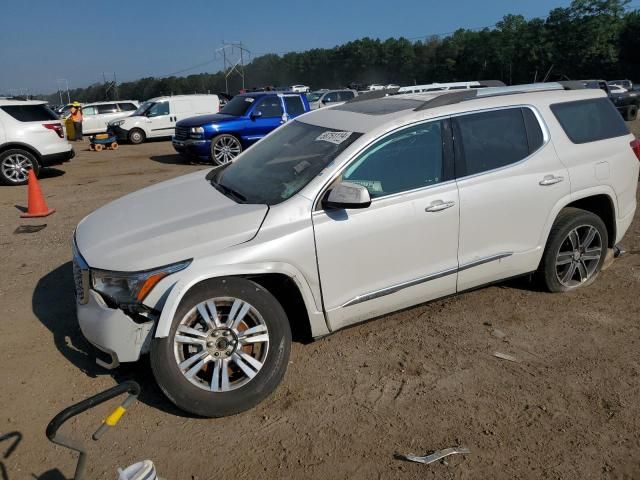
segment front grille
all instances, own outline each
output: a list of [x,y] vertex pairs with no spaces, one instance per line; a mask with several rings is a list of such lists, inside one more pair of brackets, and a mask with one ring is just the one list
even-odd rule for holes
[[179,140],[187,140],[189,137],[189,128],[187,127],[179,127],[179,126],[175,128],[175,138]]
[[73,264],[73,273],[76,299],[79,304],[86,304],[88,301],[89,277],[89,269],[85,262],[75,250],[74,247]]

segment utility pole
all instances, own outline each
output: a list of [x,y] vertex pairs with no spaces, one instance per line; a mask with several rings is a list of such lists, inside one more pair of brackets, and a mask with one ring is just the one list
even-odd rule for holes
[[70,101],[69,84],[67,79],[57,79],[58,84],[60,85],[60,82],[65,82],[66,86],[67,97],[69,105],[71,103]]
[[245,80],[244,59],[245,53],[250,54],[249,50],[245,48],[242,42],[226,42],[222,41],[222,46],[216,50],[216,55],[221,55],[223,59],[223,69],[225,76],[225,89],[227,94],[229,94],[229,87],[228,80],[231,75],[236,74],[241,77],[242,85],[242,89],[245,90]]

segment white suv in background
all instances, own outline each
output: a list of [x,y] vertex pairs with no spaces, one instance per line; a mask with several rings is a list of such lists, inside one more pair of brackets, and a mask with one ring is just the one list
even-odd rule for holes
[[640,146],[602,90],[565,90],[561,83],[369,98],[361,96],[345,104],[313,111],[284,124],[229,163],[208,171],[197,172],[140,190],[103,207],[79,222],[73,241],[78,320],[84,336],[106,355],[108,368],[137,359],[149,351],[153,373],[162,390],[179,407],[202,416],[230,415],[254,406],[277,387],[288,365],[292,326],[318,338],[355,323],[500,280],[533,273],[550,292],[565,292],[589,286],[597,277],[607,254],[622,238],[634,217],[640,165]]
[[0,183],[7,185],[21,185],[26,183],[28,170],[33,169],[37,175],[42,167],[60,164],[70,159],[75,155],[71,145],[64,136],[64,131],[59,117],[41,101],[30,101],[7,98],[0,98]]
[[82,106],[83,120],[82,124],[83,134],[85,135],[108,132],[108,122],[128,116],[137,110],[140,102],[132,100],[118,100],[120,101],[100,102],[96,102],[87,104]]

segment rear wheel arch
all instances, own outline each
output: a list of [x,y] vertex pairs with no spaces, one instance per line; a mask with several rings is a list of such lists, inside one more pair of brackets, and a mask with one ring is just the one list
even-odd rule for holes
[[0,146],[0,154],[8,150],[16,149],[20,150],[24,150],[28,152],[34,156],[38,162],[39,166],[42,167],[42,162],[40,153],[34,148],[26,144],[15,142],[10,143],[6,143]]
[[608,195],[603,193],[589,196],[573,201],[564,207],[563,210],[567,208],[575,208],[591,212],[601,218],[607,228],[608,238],[608,248],[614,248],[616,239],[616,213],[614,200]]

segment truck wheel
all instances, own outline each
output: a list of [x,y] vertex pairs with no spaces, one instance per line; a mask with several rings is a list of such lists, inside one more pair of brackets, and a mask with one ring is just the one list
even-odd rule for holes
[[39,170],[39,165],[34,155],[25,150],[17,149],[11,149],[0,153],[0,183],[7,185],[23,185],[27,183],[28,179],[28,171],[33,169],[37,177]]
[[242,152],[242,146],[239,140],[235,136],[227,134],[222,134],[215,137],[211,141],[211,156],[215,164],[219,165],[223,165],[231,161]]
[[146,137],[144,131],[140,130],[142,129],[135,128],[129,132],[128,137],[130,143],[135,144],[140,144],[144,142]]
[[625,120],[628,121],[635,121],[637,117],[638,113],[638,106],[634,105],[631,105],[627,107]]
[[551,230],[543,256],[538,273],[540,278],[550,292],[566,292],[581,287],[590,285],[596,278],[604,262],[608,245],[608,233],[605,225],[601,218],[590,212],[575,208],[566,208],[560,212]]
[[291,332],[286,314],[275,298],[257,283],[244,279],[231,277],[218,279],[198,285],[187,293],[177,309],[168,337],[153,340],[151,351],[151,366],[157,382],[167,397],[181,409],[205,417],[221,417],[235,414],[251,408],[263,400],[277,387],[285,373],[291,348]]

